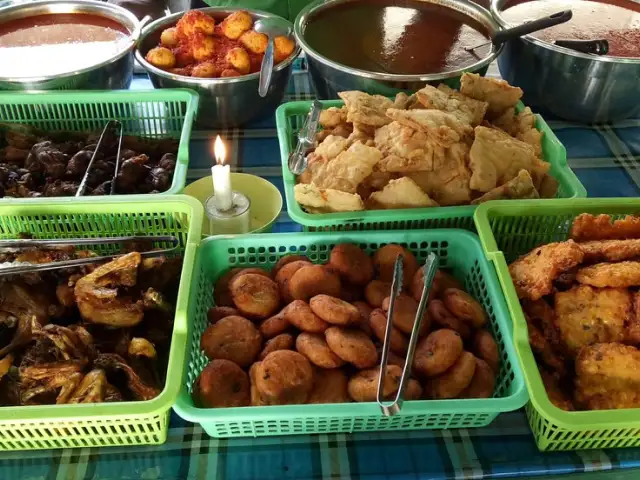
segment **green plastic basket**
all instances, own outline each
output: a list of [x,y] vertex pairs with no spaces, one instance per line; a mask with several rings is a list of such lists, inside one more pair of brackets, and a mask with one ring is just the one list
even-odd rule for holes
[[597,448],[615,448],[640,446],[640,409],[568,412],[555,407],[548,398],[532,351],[529,344],[526,321],[508,269],[508,263],[540,244],[566,240],[573,220],[579,213],[608,214],[616,216],[640,213],[640,199],[589,199],[526,201],[495,201],[479,206],[475,214],[475,221],[483,247],[496,269],[514,324],[515,347],[522,366],[530,398],[526,411],[539,450],[577,450]]
[[[284,103],[276,111],[277,132],[280,146],[283,178],[288,213],[291,219],[302,225],[305,231],[384,230],[438,228],[459,228],[475,231],[473,216],[476,206],[471,205],[444,207],[362,211],[321,214],[313,214],[305,212],[296,201],[294,195],[295,177],[288,168],[288,156],[295,147],[297,140],[297,135],[311,107],[311,102],[306,101]],[[578,198],[587,196],[585,189],[568,166],[566,158],[566,150],[540,115],[536,115],[536,127],[544,133],[542,142],[543,156],[551,165],[550,172],[559,182],[558,198]],[[345,102],[338,100],[322,102],[324,108],[343,106]],[[517,109],[525,108],[521,103]]]
[[[489,424],[499,413],[518,409],[527,402],[527,394],[511,341],[510,322],[495,274],[483,253],[477,235],[461,230],[441,230],[429,231],[401,231],[305,233],[211,237],[203,241],[198,250],[189,306],[189,360],[185,367],[185,380],[174,409],[182,418],[200,424],[209,435],[216,437],[232,437],[390,430],[465,428],[480,427]],[[371,253],[386,243],[401,243],[412,251],[422,263],[429,252],[438,253],[441,267],[450,269],[457,278],[462,280],[466,289],[482,302],[491,319],[491,328],[499,345],[502,364],[494,398],[486,399],[424,401],[405,402],[400,413],[392,417],[384,417],[376,403],[359,403],[203,409],[195,407],[191,397],[192,384],[208,361],[200,349],[200,336],[208,324],[207,311],[213,304],[212,286],[215,279],[230,267],[255,266],[271,268],[281,256],[291,253],[305,254],[314,262],[326,262],[332,247],[341,242],[352,242]]]
[[[0,93],[0,123],[15,123],[29,125],[45,131],[57,132],[62,131],[75,131],[84,132],[102,130],[109,120],[116,119],[122,123],[124,134],[156,139],[161,138],[175,138],[180,140],[176,165],[171,186],[163,195],[180,193],[185,185],[189,161],[189,143],[193,123],[198,107],[199,98],[196,92],[185,89],[161,89],[163,90],[107,91],[78,91],[23,93]],[[9,197],[0,201],[2,202],[14,201]],[[49,198],[39,200],[49,202]]]
[[160,395],[149,401],[89,404],[10,407],[0,407],[0,450],[41,449],[127,445],[158,444],[166,441],[170,409],[178,395],[182,381],[187,341],[187,314],[189,290],[192,280],[193,264],[199,240],[203,214],[201,205],[191,197],[181,196],[158,196],[152,204],[145,196],[135,196],[112,198],[89,198],[80,203],[59,202],[51,198],[46,206],[25,202],[0,205],[0,239],[16,238],[20,232],[30,232],[35,238],[58,239],[89,237],[128,236],[142,233],[150,235],[174,235],[179,239],[184,258],[176,306],[173,335],[167,368],[166,383]]

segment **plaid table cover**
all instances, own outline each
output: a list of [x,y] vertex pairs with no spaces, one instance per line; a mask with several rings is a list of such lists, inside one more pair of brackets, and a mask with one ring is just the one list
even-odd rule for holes
[[[184,421],[172,413],[168,442],[162,446],[69,449],[54,451],[0,453],[0,480],[160,479],[164,480],[187,479],[265,480],[348,479],[374,480],[393,479],[473,479],[527,477],[598,472],[595,478],[603,478],[606,472],[620,479],[619,468],[632,469],[625,478],[640,478],[640,448],[575,452],[541,453],[537,450],[523,412],[513,412],[499,416],[493,424],[483,429],[291,436],[221,440],[211,438],[198,426]],[[637,196],[640,190],[640,120],[631,120],[615,124],[593,127],[552,120],[548,122],[567,149],[570,164],[592,197]],[[219,133],[230,144],[232,169],[262,176],[282,189],[280,158],[274,118],[269,118],[240,129],[213,131],[195,131],[192,137],[188,182],[209,175],[212,161],[211,144]],[[300,59],[291,80],[285,101],[307,100],[314,97]],[[299,231],[283,210],[274,231]],[[134,80],[132,89],[152,88],[147,78],[141,75]],[[493,67],[488,74],[498,75]]]

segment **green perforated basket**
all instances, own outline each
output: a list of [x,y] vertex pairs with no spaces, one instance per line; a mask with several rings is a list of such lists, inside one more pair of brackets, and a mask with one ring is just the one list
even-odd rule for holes
[[59,201],[51,198],[46,206],[26,201],[0,205],[0,239],[16,238],[20,233],[27,232],[39,239],[63,239],[83,237],[103,237],[145,234],[150,235],[175,235],[179,240],[184,260],[177,299],[173,333],[164,388],[159,396],[149,401],[89,404],[9,407],[0,407],[0,450],[41,449],[127,445],[160,444],[166,440],[170,409],[178,395],[183,376],[187,338],[187,305],[195,255],[199,239],[203,213],[201,205],[191,197],[181,196],[158,196],[152,204],[145,196],[85,199],[82,203]]
[[530,425],[540,450],[579,450],[597,448],[615,448],[640,446],[640,409],[568,412],[555,407],[548,398],[532,351],[529,344],[526,321],[508,269],[508,264],[519,256],[542,244],[566,240],[574,218],[581,213],[608,214],[618,217],[628,214],[640,214],[640,199],[626,199],[592,199],[492,202],[479,206],[475,214],[475,221],[485,252],[495,266],[513,321],[515,347],[522,366],[530,398],[526,411]]
[[[163,195],[180,193],[185,185],[189,159],[189,143],[193,123],[198,107],[199,98],[196,92],[185,89],[164,89],[156,90],[39,92],[35,93],[0,93],[0,123],[16,123],[32,126],[49,132],[70,131],[89,132],[102,130],[109,120],[116,119],[122,123],[125,135],[131,135],[156,139],[161,138],[174,138],[180,140],[175,169],[171,186]],[[0,202],[14,201],[7,197]]]
[[[277,130],[280,147],[284,186],[288,215],[296,222],[302,225],[305,231],[380,230],[439,228],[461,228],[475,232],[473,217],[476,206],[471,205],[444,207],[362,211],[321,214],[313,214],[305,212],[296,201],[294,195],[295,177],[288,168],[288,156],[295,147],[298,133],[311,107],[311,102],[305,101],[284,103],[276,111]],[[567,164],[566,150],[540,115],[536,115],[536,128],[543,132],[542,147],[544,159],[551,164],[550,173],[559,181],[558,198],[575,198],[586,197],[586,191]],[[345,102],[338,100],[322,102],[324,108],[343,106]],[[525,107],[520,103],[517,110]]]
[[[306,233],[212,237],[204,240],[198,250],[189,304],[189,331],[188,362],[185,366],[184,382],[175,407],[176,412],[186,420],[201,424],[207,433],[215,437],[231,437],[392,430],[463,428],[480,427],[489,424],[499,413],[519,409],[528,399],[512,344],[509,319],[494,271],[484,256],[476,235],[462,230],[443,229],[430,231],[401,231]],[[200,336],[208,324],[207,311],[213,304],[212,285],[217,278],[230,267],[256,266],[270,268],[285,254],[298,253],[307,255],[312,262],[327,262],[330,250],[336,243],[351,242],[370,252],[388,243],[399,243],[410,249],[422,263],[431,251],[439,255],[441,267],[450,269],[470,293],[483,304],[490,317],[490,325],[499,346],[502,363],[493,399],[481,399],[414,401],[405,402],[400,413],[392,417],[384,417],[376,403],[358,403],[203,409],[195,407],[191,397],[192,384],[208,361],[200,349]]]

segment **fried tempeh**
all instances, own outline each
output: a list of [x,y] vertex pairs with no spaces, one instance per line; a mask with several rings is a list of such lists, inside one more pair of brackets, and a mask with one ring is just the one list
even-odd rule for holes
[[585,213],[575,217],[570,234],[570,238],[579,242],[583,242],[593,240],[608,240],[619,239],[617,240],[640,238],[640,217],[629,215],[621,219],[614,220],[610,215],[599,215],[595,216],[591,214]]

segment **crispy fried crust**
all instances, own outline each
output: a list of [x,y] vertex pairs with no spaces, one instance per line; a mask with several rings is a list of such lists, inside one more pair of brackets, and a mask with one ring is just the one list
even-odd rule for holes
[[585,253],[584,261],[588,263],[602,262],[604,261],[613,262],[617,262],[625,260],[630,260],[640,256],[640,239],[632,239],[628,240],[610,240],[590,241],[579,244]]
[[617,263],[601,263],[580,269],[577,273],[576,278],[579,283],[590,285],[597,287],[631,287],[640,285],[640,261],[625,261]]
[[595,215],[585,213],[576,217],[571,228],[570,237],[578,242],[582,242],[592,240],[609,240],[616,239],[620,240],[625,239],[640,238],[640,217],[633,216],[629,216],[613,221],[610,215]]

